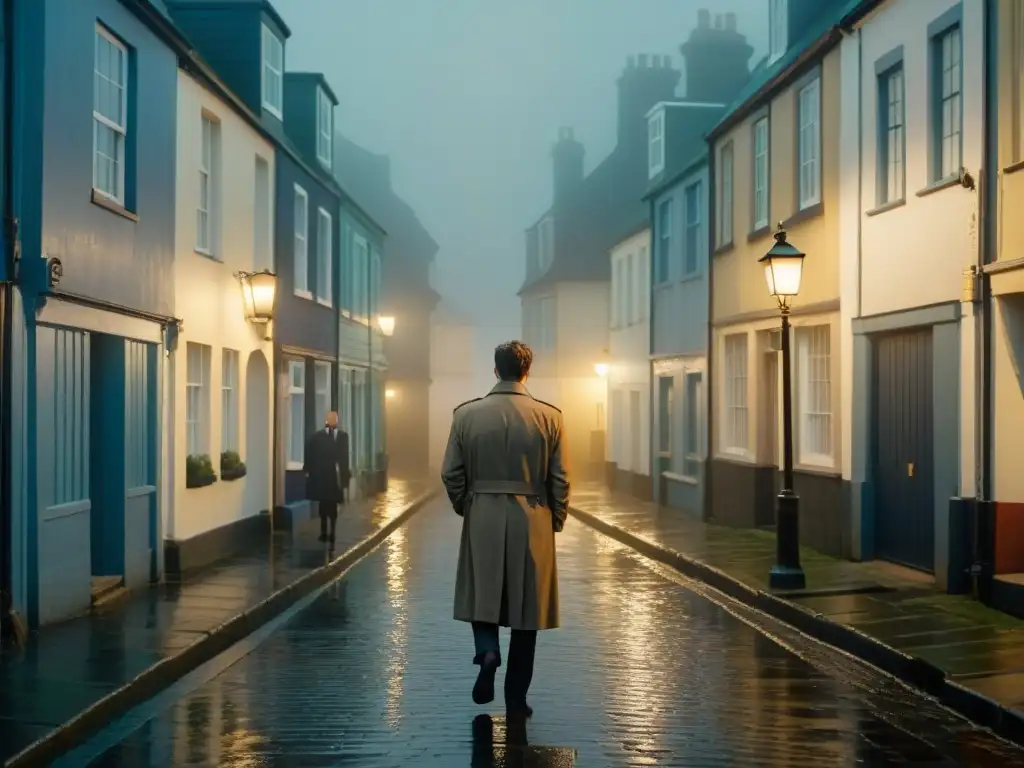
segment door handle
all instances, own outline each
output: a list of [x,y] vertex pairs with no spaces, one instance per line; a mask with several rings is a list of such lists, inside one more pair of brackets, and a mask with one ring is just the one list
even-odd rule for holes
[[907,476],[913,478],[914,476],[915,466],[914,462],[908,462],[907,467]]

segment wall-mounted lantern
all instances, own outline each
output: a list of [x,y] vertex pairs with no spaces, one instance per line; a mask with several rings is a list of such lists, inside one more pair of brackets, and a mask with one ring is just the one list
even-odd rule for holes
[[393,399],[396,395],[396,391],[391,388],[385,389],[385,397],[388,399]]
[[382,334],[386,337],[390,337],[394,334],[396,320],[394,316],[382,315],[378,317],[378,326]]
[[254,273],[244,272],[237,273],[242,287],[244,305],[247,319],[256,323],[270,323],[275,316],[278,279],[276,275],[268,270]]

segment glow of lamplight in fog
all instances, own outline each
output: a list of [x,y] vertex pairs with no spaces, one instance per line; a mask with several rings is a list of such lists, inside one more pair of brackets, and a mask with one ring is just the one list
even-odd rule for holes
[[396,395],[396,391],[393,389],[389,388],[385,390],[385,397],[388,399],[393,399]]
[[595,373],[600,377],[604,377],[608,375],[609,369],[609,365],[603,362],[595,363]]

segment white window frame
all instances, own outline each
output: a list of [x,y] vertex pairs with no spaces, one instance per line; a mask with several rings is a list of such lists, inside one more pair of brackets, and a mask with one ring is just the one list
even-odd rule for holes
[[[682,413],[683,417],[682,452],[681,475],[690,481],[698,481],[703,460],[703,426],[702,409],[704,378],[701,370],[685,370],[682,377],[683,401]],[[690,412],[691,382],[696,382],[692,393],[693,399],[693,413]],[[691,467],[697,470],[692,472],[686,471]]]
[[333,167],[333,104],[323,87],[318,87],[317,94],[317,157],[320,163],[329,170]]
[[[658,204],[657,211],[657,231],[658,235],[655,252],[655,277],[656,285],[664,285],[670,282],[672,273],[671,266],[671,250],[674,221],[673,203],[675,198],[669,197]],[[664,275],[659,268],[662,263],[662,255],[664,251]]]
[[786,52],[788,45],[788,0],[770,0],[769,11],[769,56],[768,65],[772,64],[779,60]]
[[748,388],[749,366],[749,340],[746,332],[724,336],[724,370],[725,396],[723,400],[723,452],[744,455],[749,453],[750,438],[749,421],[749,395]]
[[648,156],[649,178],[653,178],[663,171],[665,167],[665,109],[660,109],[649,118],[648,125]]
[[634,252],[631,251],[625,255],[623,298],[624,309],[623,316],[624,321],[622,325],[629,326],[636,322],[634,275],[635,275],[635,262],[636,260]]
[[[287,361],[288,387],[288,398],[287,415],[288,423],[286,449],[286,465],[288,470],[299,470],[303,468],[304,461],[305,435],[306,423],[305,412],[306,366],[304,359],[292,359]],[[299,445],[295,444],[296,415],[295,411],[296,397],[300,406],[298,430],[300,430]]]
[[902,62],[881,75],[879,94],[879,109],[884,111],[884,119],[880,138],[880,169],[884,176],[879,188],[882,204],[905,200],[906,134],[905,101],[905,80]]
[[359,322],[368,322],[369,303],[368,288],[369,277],[367,271],[369,267],[369,243],[364,237],[357,233],[353,233],[352,270],[352,317]]
[[[254,161],[254,260],[256,269],[273,269],[273,264],[273,176],[270,160],[256,153]],[[265,174],[266,188],[261,188],[261,173]]]
[[[94,46],[94,70],[93,77],[94,85],[93,108],[93,173],[92,180],[93,190],[98,194],[124,207],[126,200],[126,148],[128,131],[129,50],[109,29],[97,23],[95,27]],[[100,186],[99,167],[100,150],[97,139],[97,132],[107,129],[113,133],[115,140],[115,157],[101,156],[117,164],[117,171],[115,181],[116,189],[110,190]],[[100,89],[96,81],[97,77],[120,89],[120,112],[123,122],[118,122],[101,113],[96,102],[96,96]],[[120,82],[116,83],[105,73],[100,71],[97,66],[100,41],[108,43],[121,52]]]
[[318,303],[328,307],[332,306],[333,286],[333,270],[332,266],[333,244],[333,218],[324,208],[318,208],[317,217],[317,263],[316,296]]
[[821,83],[820,76],[816,76],[799,90],[797,97],[798,105],[798,190],[800,210],[804,210],[821,202],[821,134],[820,125],[821,103]]
[[733,238],[734,194],[734,158],[733,143],[730,141],[723,146],[720,151],[719,174],[720,182],[719,186],[720,192],[718,204],[718,218],[719,224],[717,236],[717,243],[720,248],[732,244]]
[[210,455],[209,421],[210,409],[210,364],[211,350],[209,346],[187,341],[186,351],[186,456]]
[[640,247],[638,263],[639,261],[639,277],[637,282],[639,315],[638,321],[646,320],[648,313],[651,287],[649,278],[650,258],[650,250],[647,244]]
[[331,407],[331,396],[333,383],[332,378],[333,367],[331,363],[326,361],[314,361],[314,406],[316,410],[316,419],[324,418]]
[[[296,296],[312,299],[312,294],[309,288],[309,250],[308,246],[309,224],[309,199],[306,190],[295,183],[294,188],[293,216],[294,220],[293,225],[294,232],[293,239],[293,268],[294,282],[293,289]],[[302,203],[302,216],[297,215],[300,199]]]
[[[280,120],[283,119],[283,103],[284,89],[283,85],[284,69],[284,42],[264,23],[262,29],[261,52],[261,99],[263,108]],[[269,94],[271,81],[277,81],[277,93]],[[280,63],[275,65],[274,60],[276,52],[280,53]],[[278,96],[279,102],[275,103],[272,99],[274,95]]]
[[799,433],[798,440],[800,464],[825,467],[832,467],[834,463],[833,411],[831,355],[831,325],[815,325],[796,328]]
[[239,369],[240,353],[236,350],[224,348],[222,352],[221,385],[221,453],[231,450],[241,453],[239,429]]
[[[683,188],[683,204],[684,226],[682,270],[684,277],[690,277],[700,274],[702,249],[701,232],[703,221],[702,202],[703,182],[697,181]],[[692,194],[695,205],[694,217],[691,221],[689,203]],[[690,261],[691,244],[689,235],[693,233],[692,243],[693,257],[691,266]]]
[[963,39],[961,25],[957,22],[934,37],[935,54],[938,58],[933,97],[935,114],[938,123],[935,127],[935,140],[937,144],[937,156],[935,160],[937,180],[947,179],[959,174],[962,168],[963,100],[962,74],[963,60]]
[[753,206],[753,228],[754,232],[768,227],[770,215],[770,125],[768,116],[763,116],[755,122],[753,128],[754,159],[753,176],[754,197]]
[[[198,170],[199,184],[197,207],[197,215],[196,252],[209,256],[215,256],[217,206],[216,193],[218,179],[216,167],[217,155],[217,136],[219,125],[209,114],[201,113],[201,133],[199,166]],[[205,191],[205,208],[203,203]]]

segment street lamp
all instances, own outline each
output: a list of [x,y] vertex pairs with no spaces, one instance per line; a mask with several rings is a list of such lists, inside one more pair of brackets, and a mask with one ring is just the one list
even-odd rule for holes
[[603,378],[608,374],[609,370],[609,365],[604,362],[599,362],[594,365],[596,375]]
[[382,315],[378,317],[378,325],[381,332],[385,337],[390,337],[393,335],[395,327],[395,317],[393,316]]
[[273,320],[276,308],[277,276],[268,270],[253,273],[240,271],[237,275],[241,283],[246,316],[249,321],[260,323],[268,323]]
[[790,332],[790,300],[799,294],[805,255],[787,241],[787,234],[781,221],[774,236],[775,244],[758,262],[764,264],[766,280],[769,292],[777,301],[781,315],[781,343],[782,349],[784,462],[782,487],[777,497],[776,516],[776,563],[770,573],[769,584],[772,589],[792,590],[805,588],[805,575],[800,563],[799,542],[799,498],[793,489],[792,394]]

